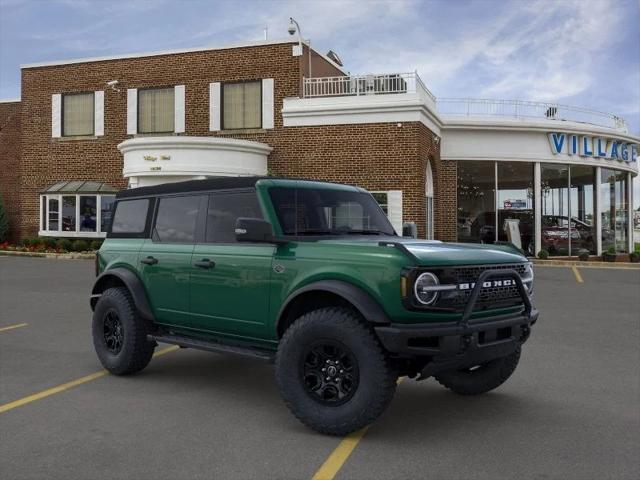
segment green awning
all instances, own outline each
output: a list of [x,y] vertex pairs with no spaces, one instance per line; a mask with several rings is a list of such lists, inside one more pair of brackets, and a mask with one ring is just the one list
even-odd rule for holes
[[87,194],[91,193],[98,194],[106,194],[117,193],[120,189],[111,186],[103,182],[93,181],[64,181],[53,184],[40,192],[43,194],[51,193],[62,194]]

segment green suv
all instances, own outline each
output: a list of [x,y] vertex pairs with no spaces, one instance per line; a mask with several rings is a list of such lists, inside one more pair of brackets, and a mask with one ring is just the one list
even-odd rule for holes
[[385,410],[393,397],[399,375],[422,380],[431,377],[454,392],[465,395],[481,394],[500,386],[513,373],[538,312],[532,307],[533,269],[527,259],[511,247],[444,243],[399,237],[373,197],[361,188],[331,183],[264,177],[242,177],[199,180],[126,190],[119,193],[113,207],[110,231],[96,258],[97,277],[91,296],[93,341],[99,359],[107,370],[119,376],[138,372],[148,364],[158,342],[211,351],[253,356],[275,362],[275,378],[286,404],[300,421],[323,434],[344,435],[371,423]]

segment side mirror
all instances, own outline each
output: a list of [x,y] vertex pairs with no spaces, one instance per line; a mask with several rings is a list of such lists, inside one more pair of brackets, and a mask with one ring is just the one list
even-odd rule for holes
[[269,222],[262,219],[254,218],[245,218],[241,217],[237,219],[235,229],[236,238],[238,242],[269,243],[276,243],[274,239],[272,226]]

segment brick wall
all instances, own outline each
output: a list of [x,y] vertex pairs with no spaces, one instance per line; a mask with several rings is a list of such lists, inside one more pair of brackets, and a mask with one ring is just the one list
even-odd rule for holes
[[[416,221],[421,236],[425,235],[425,175],[427,158],[434,158],[434,174],[451,174],[450,167],[439,162],[439,147],[430,131],[420,123],[347,125],[283,128],[281,112],[284,97],[299,96],[302,62],[291,54],[291,43],[258,46],[22,69],[22,174],[20,185],[20,204],[19,231],[22,236],[36,235],[38,227],[38,193],[44,188],[61,180],[99,180],[124,189],[127,181],[122,177],[123,159],[116,145],[132,136],[126,134],[126,89],[180,85],[186,85],[186,136],[225,136],[262,142],[274,147],[267,166],[272,174],[350,183],[372,190],[403,190],[403,216],[405,221]],[[275,129],[267,130],[209,132],[209,82],[275,78]],[[93,139],[51,139],[51,94],[105,90],[105,136]],[[438,209],[436,216],[436,237],[449,239],[452,231],[455,235],[455,217],[447,210]],[[450,188],[436,180],[436,207],[440,197],[448,198]],[[119,92],[106,88],[106,81],[117,80]],[[338,74],[339,70],[327,63],[324,74]],[[443,224],[452,220],[452,230]],[[454,182],[453,210],[455,211],[455,186]]]
[[17,236],[19,221],[19,210],[20,156],[20,102],[1,102],[0,107],[0,192],[8,218],[10,227],[10,238],[14,240]]

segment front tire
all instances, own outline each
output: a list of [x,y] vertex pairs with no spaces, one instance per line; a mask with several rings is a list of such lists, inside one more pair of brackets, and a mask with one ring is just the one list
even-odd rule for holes
[[397,374],[390,364],[384,352],[371,330],[353,313],[347,309],[330,307],[313,311],[302,316],[286,331],[279,345],[276,361],[276,380],[286,405],[301,422],[318,432],[331,435],[345,435],[369,425],[385,410],[395,393]]
[[92,332],[94,347],[103,366],[111,373],[117,375],[126,375],[135,373],[145,368],[152,358],[156,342],[147,341],[147,324],[138,314],[129,291],[125,288],[110,288],[103,292],[95,307],[92,322]]
[[516,351],[510,355],[492,360],[484,364],[470,368],[450,371],[435,375],[435,379],[442,385],[455,393],[462,395],[479,395],[490,391],[502,385],[513,373],[518,365],[521,353],[521,347],[518,347]]

